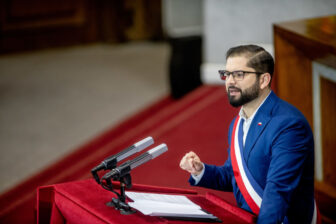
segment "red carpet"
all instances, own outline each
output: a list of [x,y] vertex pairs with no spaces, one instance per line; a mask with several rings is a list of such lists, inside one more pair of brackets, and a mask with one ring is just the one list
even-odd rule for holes
[[[237,109],[233,109],[228,103],[224,87],[215,87],[203,86],[179,100],[174,100],[169,97],[164,98],[115,127],[92,140],[64,158],[0,196],[0,223],[35,223],[36,188],[39,186],[76,180],[91,178],[90,170],[108,156],[116,153],[136,142],[148,136],[153,136],[156,145],[165,142],[168,146],[168,152],[140,167],[131,172],[133,183],[148,184],[170,187],[190,188],[187,180],[190,175],[179,169],[179,161],[185,153],[191,150],[197,152],[203,161],[213,164],[221,165],[227,159],[227,133],[229,123],[237,113]],[[232,202],[233,198],[232,193],[222,193],[211,191]],[[204,193],[208,190],[193,188],[199,192]]]

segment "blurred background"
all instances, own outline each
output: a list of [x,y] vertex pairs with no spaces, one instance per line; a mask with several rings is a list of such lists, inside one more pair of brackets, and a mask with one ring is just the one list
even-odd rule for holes
[[77,147],[166,95],[170,94],[177,100],[192,90],[203,84],[220,84],[216,70],[224,66],[226,49],[234,45],[250,43],[262,45],[273,54],[273,24],[291,20],[325,16],[336,14],[336,0],[253,0],[98,0],[46,0],[0,0],[0,165],[0,193],[6,190],[71,152]]

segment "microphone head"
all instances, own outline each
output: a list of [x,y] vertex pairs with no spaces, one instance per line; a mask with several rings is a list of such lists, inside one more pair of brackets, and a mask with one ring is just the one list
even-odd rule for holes
[[149,137],[146,138],[134,144],[134,146],[138,149],[137,152],[139,152],[151,145],[155,143],[154,142],[153,138],[149,136]]
[[[117,160],[114,162],[119,162],[120,161],[130,156],[131,156],[136,153],[141,151],[151,145],[154,144],[154,141],[152,137],[148,137],[144,139],[137,142],[128,148],[119,153],[113,157],[110,158],[110,160],[115,159]],[[114,168],[116,165],[116,163],[115,164]],[[110,169],[112,168],[110,167],[109,167]]]
[[163,143],[164,144],[161,144],[157,146],[152,149],[147,151],[147,153],[149,153],[150,154],[152,159],[155,158],[165,152],[169,150],[168,149],[167,145]]

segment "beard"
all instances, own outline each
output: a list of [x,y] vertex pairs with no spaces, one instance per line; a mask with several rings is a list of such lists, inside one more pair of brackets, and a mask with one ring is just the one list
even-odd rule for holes
[[[255,99],[259,96],[259,83],[258,79],[257,79],[254,84],[250,87],[243,91],[241,89],[231,86],[232,87],[228,87],[228,98],[230,103],[233,107],[239,107],[250,102]],[[240,97],[236,99],[235,100],[235,96],[231,96],[229,90],[232,89],[233,89],[240,92]]]

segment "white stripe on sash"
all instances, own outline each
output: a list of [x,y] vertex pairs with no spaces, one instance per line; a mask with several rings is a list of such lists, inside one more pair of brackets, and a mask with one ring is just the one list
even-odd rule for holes
[[242,178],[244,184],[249,194],[258,207],[260,208],[262,200],[262,199],[254,189],[247,176],[243,167],[242,160],[243,157],[242,156],[240,152],[239,142],[238,140],[238,136],[240,124],[242,118],[240,118],[237,124],[235,133],[234,143],[235,149],[234,151],[236,158],[240,174]]

